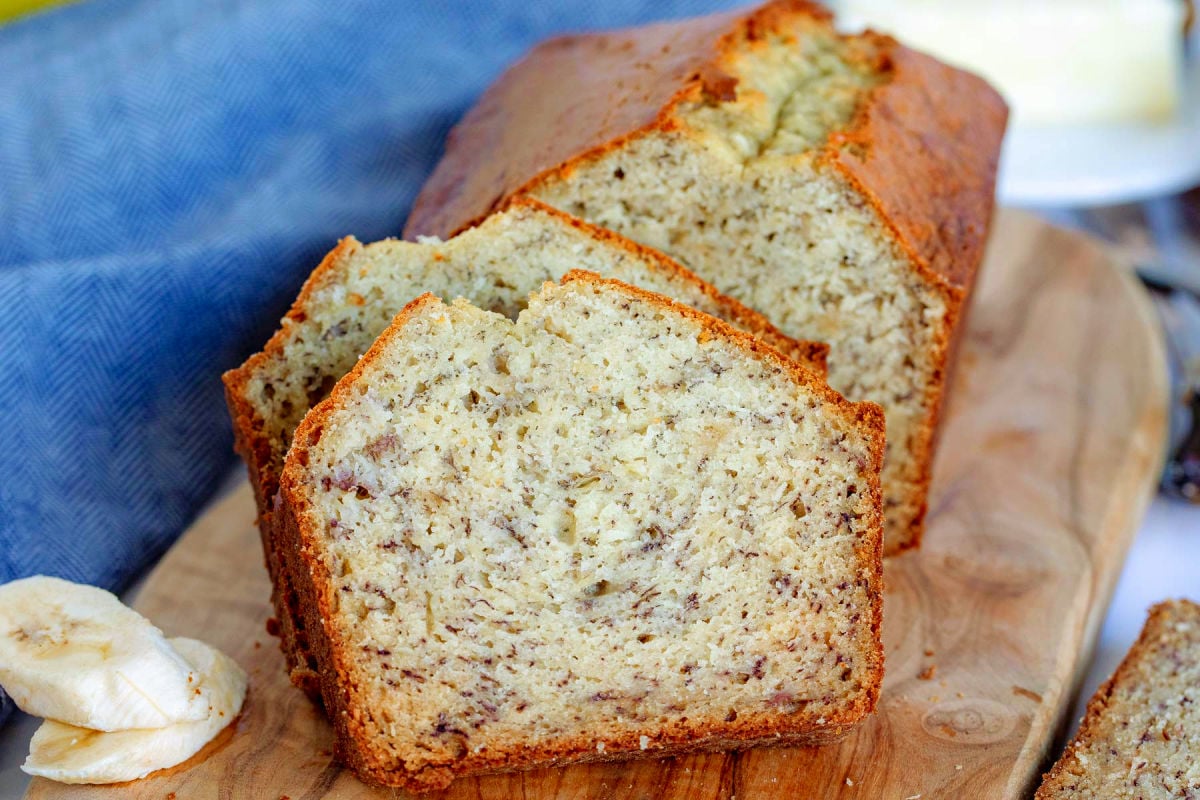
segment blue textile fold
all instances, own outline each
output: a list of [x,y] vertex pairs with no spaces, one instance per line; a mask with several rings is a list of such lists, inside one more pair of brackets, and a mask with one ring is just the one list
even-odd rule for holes
[[41,572],[120,590],[169,546],[213,492],[234,459],[219,375],[262,345],[313,266],[342,234],[368,240],[398,234],[415,193],[439,156],[447,129],[502,68],[539,39],[558,32],[618,26],[712,11],[732,4],[715,0],[423,0],[322,3],[309,0],[90,0],[0,27],[0,582]]

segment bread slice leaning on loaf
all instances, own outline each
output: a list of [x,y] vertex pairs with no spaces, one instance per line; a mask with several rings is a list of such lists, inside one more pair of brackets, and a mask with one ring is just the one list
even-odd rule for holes
[[417,296],[429,291],[449,301],[461,296],[486,309],[514,317],[545,280],[556,280],[572,269],[586,269],[658,292],[727,321],[823,373],[826,345],[783,337],[763,316],[724,296],[664,256],[530,199],[517,201],[475,229],[445,242],[429,240],[421,244],[388,240],[364,246],[351,238],[344,240],[312,274],[280,329],[261,351],[224,376],[226,396],[234,426],[236,447],[246,461],[255,493],[267,565],[273,581],[273,598],[281,642],[293,681],[311,694],[317,693],[313,660],[288,576],[280,571],[270,521],[280,473],[295,428],[307,413],[355,363],[400,309]]
[[438,789],[459,776],[580,761],[666,755],[696,749],[827,742],[845,734],[875,707],[883,671],[880,640],[882,411],[842,399],[819,375],[726,324],[655,294],[575,271],[532,297],[515,322],[459,300],[448,306],[428,294],[408,305],[356,366],[302,422],[286,461],[280,490],[281,552],[298,590],[341,755],[366,781],[416,790]]
[[813,3],[782,0],[754,9],[621,31],[557,38],[540,44],[496,81],[450,135],[443,159],[418,197],[404,234],[446,236],[476,223],[509,197],[528,195],[667,253],[717,288],[762,312],[788,335],[830,343],[830,384],[852,399],[878,402],[887,412],[888,448],[884,470],[886,550],[895,552],[918,544],[923,526],[938,420],[955,342],[988,232],[1006,108],[999,95],[980,79],[937,62],[878,34],[837,35],[827,12]]
[[1174,800],[1178,798],[1200,798],[1200,644],[1200,604],[1178,599],[1152,607],[1142,633],[1116,671],[1090,700],[1084,720],[1073,742],[1046,776],[1035,800]]

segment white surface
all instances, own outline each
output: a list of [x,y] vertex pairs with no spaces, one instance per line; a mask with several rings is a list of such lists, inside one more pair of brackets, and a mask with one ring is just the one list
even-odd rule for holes
[[1175,112],[1179,98],[1185,5],[1178,0],[906,0],[838,0],[839,26],[853,31],[871,27],[892,33],[909,46],[984,77],[1010,101],[1015,124],[1090,124],[1129,120],[1164,120]]
[[1173,122],[1165,124],[1121,124],[1032,128],[1015,126],[1008,132],[1001,161],[998,193],[1000,202],[1009,205],[1096,205],[1143,200],[1149,197],[1175,193],[1200,183],[1200,58],[1193,57],[1189,65],[1180,112]]
[[[1080,692],[1071,718],[1073,730],[1089,697],[1114,669],[1138,635],[1149,607],[1164,599],[1182,597],[1200,601],[1200,506],[1161,498],[1155,499],[1132,547],[1100,635],[1095,655]],[[38,721],[17,712],[0,730],[0,800],[20,799],[29,780],[19,769]]]

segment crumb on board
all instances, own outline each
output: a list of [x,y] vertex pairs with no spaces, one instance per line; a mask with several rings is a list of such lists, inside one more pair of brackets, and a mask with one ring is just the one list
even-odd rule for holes
[[1017,696],[1024,697],[1038,703],[1042,702],[1042,696],[1034,691],[1013,684],[1012,689],[1013,694]]
[[935,652],[933,649],[925,649],[923,654],[927,657],[930,657],[934,656]]
[[919,680],[927,681],[932,680],[936,672],[937,667],[936,664],[930,664],[917,676]]

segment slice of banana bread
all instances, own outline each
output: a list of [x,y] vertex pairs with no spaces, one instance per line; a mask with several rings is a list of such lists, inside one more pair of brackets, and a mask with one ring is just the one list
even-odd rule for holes
[[830,343],[830,383],[851,398],[876,401],[888,412],[888,450],[884,470],[886,548],[890,553],[917,544],[922,530],[939,412],[953,347],[990,225],[996,169],[1007,112],[1000,96],[981,80],[904,48],[882,35],[839,36],[826,11],[812,3],[782,0],[755,9],[622,31],[557,38],[539,45],[500,78],[452,132],[444,158],[420,193],[405,235],[448,235],[476,222],[507,197],[528,194],[669,254],[720,289],[764,313],[787,334]]
[[1090,701],[1078,735],[1046,777],[1036,796],[1037,800],[1081,799],[1100,800],[1171,800],[1200,797],[1200,659],[1200,605],[1182,600],[1159,604],[1152,609],[1142,633],[1117,670]]
[[316,691],[311,657],[286,574],[281,576],[270,529],[272,508],[280,471],[295,428],[305,415],[353,365],[400,309],[419,295],[429,291],[449,301],[461,295],[484,308],[513,317],[545,280],[556,280],[572,269],[586,269],[667,295],[700,310],[722,318],[823,373],[827,345],[783,337],[763,316],[724,296],[664,256],[614,234],[579,221],[536,200],[520,200],[479,227],[447,242],[426,241],[423,245],[389,240],[363,246],[352,238],[344,240],[314,272],[277,333],[261,352],[224,376],[226,395],[234,425],[236,446],[247,463],[256,496],[267,564],[272,577],[278,631],[294,682],[311,693]]
[[748,335],[663,297],[587,273],[572,273],[533,296],[515,322],[459,301],[448,307],[429,294],[411,303],[297,431],[280,483],[281,552],[300,593],[326,703],[344,759],[367,781],[417,790],[439,789],[456,776],[570,762],[777,743],[821,743],[843,735],[874,708],[883,671],[880,640],[882,411],[872,404],[850,404],[813,374]]

